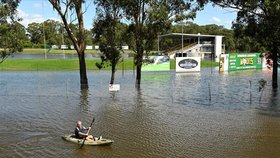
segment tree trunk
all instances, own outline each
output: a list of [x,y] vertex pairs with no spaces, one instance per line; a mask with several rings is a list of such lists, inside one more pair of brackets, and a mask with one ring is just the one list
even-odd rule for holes
[[136,71],[136,80],[135,87],[138,89],[140,89],[141,79],[141,70],[142,64],[138,65],[137,64]]
[[136,59],[136,63],[133,64],[136,64],[136,78],[135,87],[138,89],[140,89],[141,79],[141,71],[143,60],[143,48],[141,44],[141,41],[140,41],[137,46],[138,47],[137,50]]
[[85,51],[81,52],[78,53],[79,59],[80,75],[80,79],[81,89],[88,89],[88,83],[86,71],[86,64],[85,59],[84,52]]
[[272,85],[273,89],[279,88],[278,87],[278,65],[277,61],[278,59],[277,52],[278,54],[277,49],[273,49],[273,58],[272,56],[273,60],[273,66],[272,81]]
[[116,65],[114,64],[112,64],[111,77],[110,84],[114,84],[115,74],[116,69],[115,71],[115,69]]

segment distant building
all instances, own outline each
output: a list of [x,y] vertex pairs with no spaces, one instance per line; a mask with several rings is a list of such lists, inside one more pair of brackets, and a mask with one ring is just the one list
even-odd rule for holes
[[87,45],[86,46],[86,50],[92,50],[93,48],[93,46]]
[[194,34],[174,33],[169,33],[171,34],[160,35],[158,38],[160,44],[160,38],[180,38],[181,42],[180,44],[174,46],[170,46],[170,49],[165,51],[170,57],[171,58],[175,58],[176,56],[183,57],[201,57],[201,59],[211,59],[217,61],[215,62],[219,62],[219,56],[224,53],[224,47],[222,43],[222,40],[223,36],[217,35],[210,35]]
[[129,46],[122,46],[122,49],[125,50],[129,50]]
[[54,49],[58,49],[59,48],[58,45],[52,45],[51,48]]
[[99,50],[99,46],[97,45],[94,46],[95,50]]
[[69,49],[68,45],[62,45],[61,44],[60,49]]
[[[129,46],[121,46],[121,49],[124,50],[129,50]],[[95,45],[94,48],[95,50],[99,50],[99,46],[97,45]],[[118,46],[118,48],[119,48],[119,47]]]

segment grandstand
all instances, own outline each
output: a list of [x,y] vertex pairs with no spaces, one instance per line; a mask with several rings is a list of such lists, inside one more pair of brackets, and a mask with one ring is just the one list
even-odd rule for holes
[[[170,56],[170,58],[175,58],[176,56],[181,57],[201,57],[201,59],[208,60],[215,60],[217,63],[219,60],[219,55],[224,53],[224,45],[222,44],[222,40],[223,36],[217,35],[208,35],[194,34],[174,33],[169,33],[171,34],[166,34],[158,36],[158,51],[160,51]],[[166,50],[160,50],[160,40],[163,38],[169,38],[174,39],[179,38],[181,39],[181,43],[175,45],[170,47]]]

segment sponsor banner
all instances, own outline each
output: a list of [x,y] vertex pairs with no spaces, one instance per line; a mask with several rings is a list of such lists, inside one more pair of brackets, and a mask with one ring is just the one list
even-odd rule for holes
[[243,53],[241,54],[229,54],[228,69],[230,71],[236,70],[251,69],[261,69],[262,67],[263,60],[260,56],[260,53]]
[[176,72],[199,72],[200,70],[200,66],[201,58],[199,57],[176,57]]
[[170,61],[168,56],[167,56],[161,55],[163,56],[149,56],[148,59],[143,59],[147,62],[146,63],[142,65],[142,69],[140,70],[145,71],[170,71]]

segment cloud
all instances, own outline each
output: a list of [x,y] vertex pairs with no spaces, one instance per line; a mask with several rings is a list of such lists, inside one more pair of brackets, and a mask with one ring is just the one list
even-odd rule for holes
[[[18,12],[18,17],[22,18],[22,21],[19,22],[27,28],[29,26],[27,25],[33,22],[40,23],[41,23],[46,20],[41,14],[29,14],[19,9],[17,10]],[[60,21],[60,19],[56,18],[47,18],[53,20]]]
[[226,19],[221,19],[216,17],[212,17],[209,21],[212,23],[219,24],[231,25],[232,24],[232,20]]
[[47,2],[43,1],[45,2],[39,3],[33,3],[32,6],[33,8],[38,9],[47,8],[47,10],[50,6],[51,7],[53,6],[51,5]]
[[232,20],[224,20],[223,23],[226,24],[232,24]]
[[223,21],[221,19],[216,17],[212,17],[210,20],[210,22],[217,23],[221,23]]
[[17,9],[17,13],[20,18],[27,18],[29,15],[25,12],[19,9]]
[[32,17],[35,18],[39,19],[43,18],[41,14],[32,14]]
[[34,3],[33,5],[32,3],[32,7],[37,9],[41,9],[42,8],[42,4],[38,3]]
[[42,15],[38,14],[31,14],[31,15],[19,9],[18,10],[18,17],[22,18],[22,21],[20,23],[26,27],[27,27],[29,23],[35,22],[39,23],[44,21],[44,19]]

